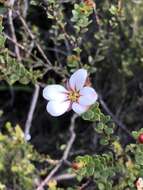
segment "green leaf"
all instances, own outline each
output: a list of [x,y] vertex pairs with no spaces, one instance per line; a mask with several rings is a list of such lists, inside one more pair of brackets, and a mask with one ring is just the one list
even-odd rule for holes
[[92,120],[94,117],[95,116],[93,111],[92,110],[88,110],[88,111],[83,114],[82,113],[82,118],[85,120],[92,121]]
[[104,138],[100,139],[100,144],[103,145],[108,145],[109,143],[108,139],[107,139],[103,137]]
[[105,129],[104,129],[107,134],[110,135],[114,133],[114,130],[111,128],[107,126]]
[[96,125],[95,130],[97,133],[103,133],[104,125],[102,122],[100,122]]
[[137,131],[133,131],[132,134],[135,139],[137,139],[137,138],[139,134]]
[[100,190],[105,190],[105,187],[103,183],[99,183],[97,184],[99,189]]

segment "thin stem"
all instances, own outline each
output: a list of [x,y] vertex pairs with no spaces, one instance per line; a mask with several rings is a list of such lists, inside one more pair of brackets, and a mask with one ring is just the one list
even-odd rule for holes
[[40,88],[38,84],[37,85],[36,83],[35,88],[32,99],[30,107],[27,118],[25,125],[25,138],[26,140],[30,140],[31,136],[30,135],[30,131],[31,125],[33,118],[34,113],[37,103],[39,95]]
[[58,175],[53,178],[54,179],[57,181],[60,181],[74,179],[76,176],[76,174],[60,174],[62,175]]
[[22,17],[18,11],[15,12],[18,14],[18,15],[21,21],[21,22],[23,25],[25,29],[28,33],[30,37],[35,43],[36,46],[38,50],[41,54],[44,59],[47,63],[48,65],[52,65],[50,61],[47,57],[39,43],[37,42],[35,36],[34,35],[28,26],[26,22],[23,17]]
[[13,9],[12,9],[14,5],[15,1],[16,0],[11,0],[9,3],[9,4],[11,8],[8,8],[8,16],[9,22],[11,33],[12,38],[15,43],[14,47],[16,55],[18,60],[21,61],[21,59],[19,47],[17,44],[17,40],[16,36],[15,31],[13,20]]
[[110,115],[115,123],[123,130],[132,138],[134,139],[131,133],[128,131],[126,126],[124,126],[126,125],[122,123],[111,111],[108,107],[106,103],[105,103],[101,97],[100,96],[99,100],[101,104],[101,105],[106,112]]
[[48,185],[48,183],[54,175],[59,169],[62,165],[67,159],[68,157],[73,144],[76,136],[74,129],[75,129],[75,121],[78,116],[77,114],[74,114],[72,118],[71,117],[71,122],[69,130],[70,132],[70,138],[68,142],[67,141],[67,145],[62,157],[58,164],[57,164],[49,174],[40,184],[37,188],[37,190],[43,190],[43,188],[47,183]]

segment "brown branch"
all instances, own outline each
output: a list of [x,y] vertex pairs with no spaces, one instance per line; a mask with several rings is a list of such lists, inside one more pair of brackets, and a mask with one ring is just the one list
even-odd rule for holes
[[70,130],[70,138],[67,144],[67,146],[64,152],[63,156],[63,160],[67,160],[69,153],[75,139],[76,135],[74,131],[75,125],[75,119],[79,116],[76,114],[75,113],[71,119],[71,122],[69,132]]
[[[15,41],[15,40],[5,33],[4,32],[5,37],[10,41],[16,45],[22,50],[26,53],[26,57],[30,56],[31,54],[31,57],[35,59],[37,62],[38,60],[38,58],[33,54],[32,54],[31,50],[26,50],[28,49],[19,43]],[[44,66],[47,68],[55,70],[54,69],[54,68],[51,67],[53,66],[46,66],[48,65],[45,66],[44,62],[41,60],[40,60],[42,63],[42,66]],[[15,56],[14,52],[12,55]],[[24,58],[22,57],[22,59],[26,59]],[[40,66],[41,66],[41,65],[37,65]]]
[[76,174],[60,174],[62,175],[58,175],[51,179],[57,180],[55,181],[60,181],[74,179],[76,176]]
[[25,125],[25,138],[27,141],[30,140],[31,136],[30,135],[30,130],[33,117],[33,116],[36,106],[39,95],[40,88],[38,84],[37,85],[36,83],[35,88],[32,99],[30,107],[27,118]]
[[124,126],[126,125],[122,123],[111,111],[108,107],[107,105],[102,98],[103,97],[99,97],[99,99],[100,103],[103,108],[111,117],[116,124],[123,130],[132,138],[134,139],[131,133],[128,131],[126,126]]
[[71,122],[69,130],[70,130],[70,138],[68,142],[67,141],[67,145],[62,157],[58,164],[57,164],[49,174],[41,183],[37,188],[37,190],[42,190],[45,185],[49,182],[56,172],[57,172],[64,162],[65,161],[67,160],[68,156],[74,142],[76,135],[74,131],[75,127],[75,121],[78,116],[77,114],[74,114],[71,119]]
[[48,65],[52,65],[50,61],[47,57],[39,43],[37,42],[35,36],[34,35],[28,26],[26,22],[23,17],[22,17],[18,11],[16,11],[16,12],[20,19],[22,24],[23,24],[23,25],[25,29],[28,33],[30,37],[35,43],[36,46],[38,50],[41,54],[44,59]]
[[24,7],[23,10],[23,17],[25,18],[27,15],[28,10],[29,6],[29,4],[28,0],[23,0]]
[[[43,74],[43,75],[47,73],[48,71],[52,70],[64,78],[66,78],[64,77],[68,75],[68,74],[63,68],[56,66],[49,65],[45,65],[43,61],[41,60],[40,60],[42,63],[42,65],[40,64],[32,66],[30,67],[35,68],[41,66],[43,67],[43,65],[46,69]],[[31,55],[32,59],[33,57],[38,63],[38,58],[33,54],[31,53],[31,49],[30,51],[26,49],[27,48],[17,42],[5,33],[4,32],[5,37],[13,43],[15,44],[20,48],[27,53],[27,56],[26,57],[30,55]],[[44,87],[48,84],[43,84],[39,82],[38,84],[42,87]],[[14,56],[15,56],[15,53],[11,52],[11,55]],[[23,61],[25,58],[22,57]]]
[[26,51],[24,46],[23,46],[16,41],[11,37],[9,36],[5,33],[4,32],[4,36],[10,41],[17,46],[23,50],[25,50]]
[[81,185],[82,186],[77,189],[81,190],[85,190],[83,189],[87,188],[88,184],[89,186],[90,180],[88,180],[88,181]]
[[10,8],[8,8],[8,18],[11,32],[11,36],[13,40],[15,43],[14,47],[16,55],[18,60],[21,61],[20,51],[18,45],[17,44],[17,40],[16,36],[15,31],[13,20],[13,8],[15,1],[16,0],[10,0],[9,2]]

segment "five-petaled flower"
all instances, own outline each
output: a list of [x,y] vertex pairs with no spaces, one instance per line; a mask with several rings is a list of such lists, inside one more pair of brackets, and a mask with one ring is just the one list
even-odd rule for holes
[[87,111],[91,105],[95,103],[98,97],[96,92],[93,88],[89,86],[88,79],[87,71],[84,69],[80,69],[71,75],[71,76],[68,82],[67,83],[66,88],[60,85],[54,84],[56,85],[49,85],[43,89],[43,97],[47,100],[49,101],[47,105],[47,111],[53,116],[59,116],[72,109],[74,111],[79,115]]
[[136,180],[136,184],[137,190],[143,190],[143,178],[139,177],[137,181]]

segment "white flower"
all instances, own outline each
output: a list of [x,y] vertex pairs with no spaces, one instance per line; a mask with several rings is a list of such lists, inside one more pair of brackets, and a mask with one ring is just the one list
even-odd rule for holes
[[56,85],[49,85],[43,89],[43,97],[47,100],[49,101],[47,105],[47,111],[53,116],[59,116],[72,109],[74,111],[78,114],[81,114],[87,111],[91,105],[95,103],[97,99],[97,94],[94,89],[87,85],[86,86],[87,78],[87,71],[84,69],[79,69],[73,74],[71,76],[67,84],[67,86],[66,88],[60,85],[54,84]]
[[143,178],[139,177],[137,181],[136,180],[136,184],[137,190],[143,190]]

